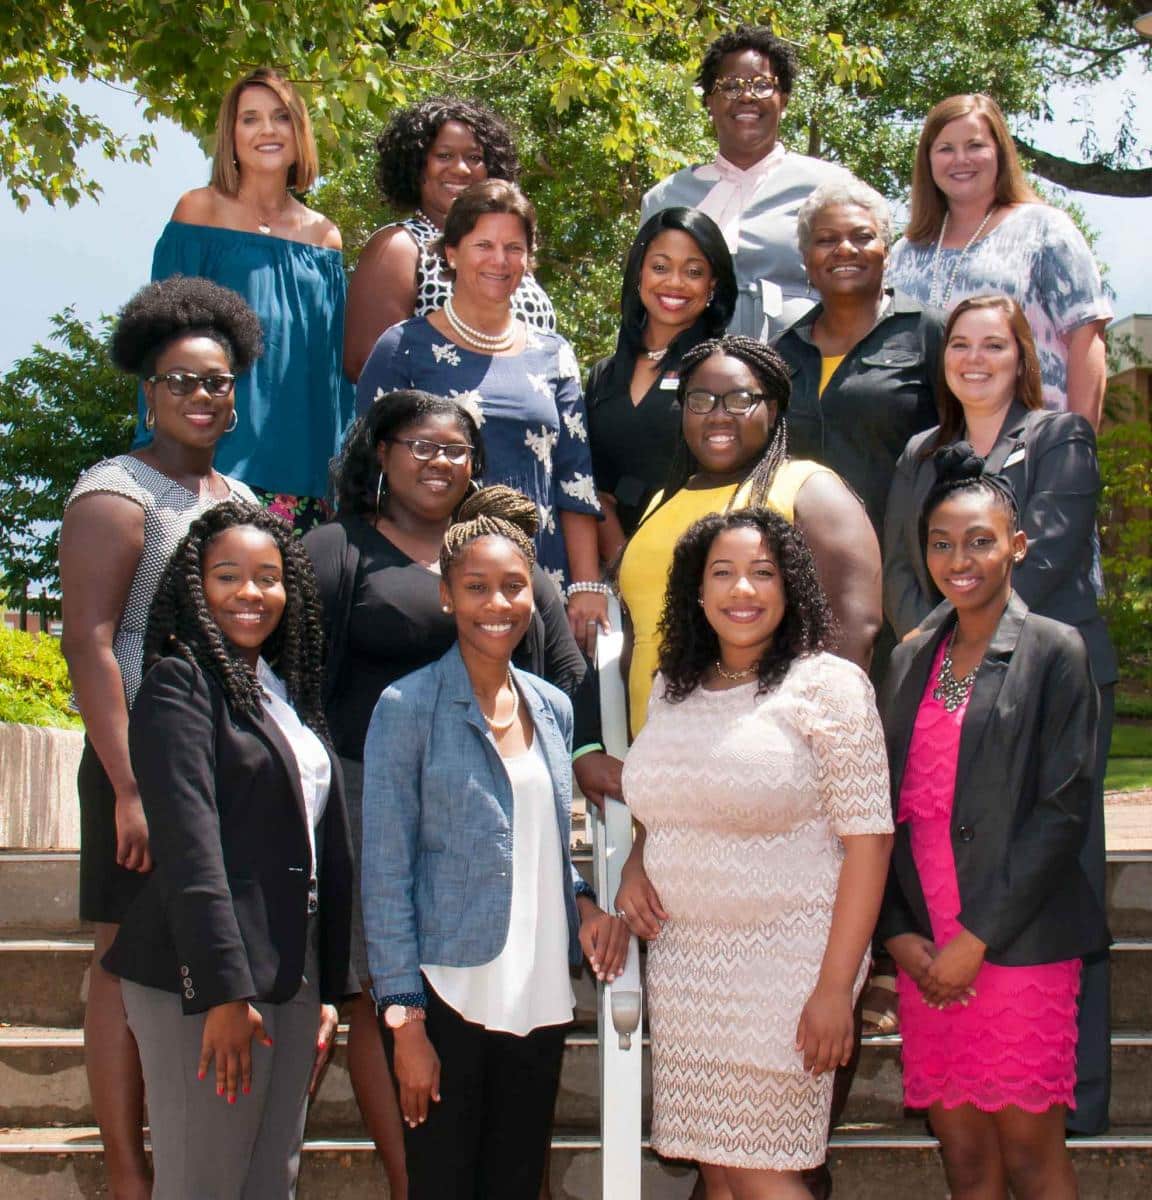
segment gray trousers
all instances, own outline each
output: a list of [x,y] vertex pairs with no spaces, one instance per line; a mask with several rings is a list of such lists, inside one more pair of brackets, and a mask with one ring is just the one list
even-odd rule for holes
[[217,1094],[214,1062],[203,1081],[196,1079],[206,1014],[183,1015],[180,995],[122,980],[122,992],[129,1025],[139,1047],[145,1082],[154,1169],[153,1200],[290,1200],[295,1194],[306,1111],[307,1089],[315,1056],[320,1012],[314,919],[311,924],[305,978],[295,998],[283,1004],[255,1002],[273,1047],[254,1042],[251,1093],[238,1093],[234,1106]]

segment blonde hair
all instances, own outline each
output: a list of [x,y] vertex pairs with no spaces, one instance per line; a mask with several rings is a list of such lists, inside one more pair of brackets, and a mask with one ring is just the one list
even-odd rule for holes
[[962,94],[947,98],[933,107],[927,116],[918,142],[912,180],[910,221],[904,234],[910,242],[926,242],[938,237],[948,209],[947,199],[933,180],[930,157],[932,146],[943,128],[956,119],[973,113],[984,119],[997,149],[998,164],[995,197],[997,205],[1039,202],[1039,197],[1027,181],[1014,143],[1002,111],[993,99],[983,94]]
[[288,173],[287,185],[295,192],[305,193],[314,183],[318,175],[318,155],[310,117],[302,99],[293,85],[278,72],[269,67],[260,67],[238,80],[225,95],[219,111],[216,133],[216,146],[210,185],[226,196],[236,196],[240,183],[240,172],[235,153],[235,126],[238,114],[240,96],[247,87],[266,87],[276,96],[289,112],[296,140],[297,158]]

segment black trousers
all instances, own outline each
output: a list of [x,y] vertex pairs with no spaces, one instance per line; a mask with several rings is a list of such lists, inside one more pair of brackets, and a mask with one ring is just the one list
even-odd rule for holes
[[[524,1036],[492,1031],[465,1020],[426,986],[428,997],[427,1034],[441,1061],[440,1103],[431,1102],[427,1121],[416,1128],[403,1127],[410,1200],[538,1200],[545,1164],[568,1024],[542,1027]],[[389,1030],[383,1032],[390,1067],[394,1069],[394,1040]]]

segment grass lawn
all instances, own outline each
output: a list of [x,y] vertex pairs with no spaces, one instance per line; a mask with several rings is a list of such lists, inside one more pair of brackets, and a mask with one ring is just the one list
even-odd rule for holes
[[1152,722],[1119,722],[1114,728],[1105,785],[1105,791],[1129,791],[1152,788]]

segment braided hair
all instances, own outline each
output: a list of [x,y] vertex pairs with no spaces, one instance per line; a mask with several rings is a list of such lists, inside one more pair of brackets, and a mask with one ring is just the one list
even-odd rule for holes
[[760,532],[779,568],[785,595],[785,613],[757,667],[758,695],[780,684],[795,658],[828,649],[835,641],[835,622],[817,576],[811,553],[801,532],[772,509],[757,507],[706,516],[689,527],[676,543],[658,630],[660,637],[659,668],[666,681],[666,697],[674,703],[684,700],[702,684],[720,652],[719,640],[699,601],[707,558],[718,535],[730,530],[748,527]]
[[[777,419],[764,450],[747,477],[752,486],[747,506],[755,508],[764,504],[778,469],[787,460],[787,432],[785,415],[791,394],[791,376],[787,365],[777,352],[758,340],[742,335],[727,334],[700,343],[685,354],[681,362],[677,399],[684,409],[691,376],[695,369],[709,357],[717,355],[735,358],[749,368],[756,377],[761,391],[777,405]],[[659,507],[668,502],[701,467],[690,450],[681,430]]]
[[926,497],[919,517],[919,535],[921,548],[926,550],[928,526],[932,513],[943,503],[957,493],[963,491],[983,491],[1007,514],[1010,532],[1015,532],[1019,527],[1019,505],[1011,484],[1003,477],[987,471],[985,460],[977,454],[969,442],[959,442],[935,452],[933,458],[936,474],[936,480]]
[[208,546],[224,531],[249,526],[269,535],[281,553],[286,604],[281,620],[261,648],[261,654],[285,684],[288,697],[302,721],[323,737],[327,736],[321,696],[325,639],[315,581],[309,557],[287,523],[261,507],[231,500],[211,508],[192,524],[167,565],[151,607],[144,646],[145,671],[165,656],[175,654],[213,677],[223,690],[230,712],[258,717],[264,696],[255,672],[232,648],[209,611],[204,592],[203,563]]
[[465,500],[458,511],[456,522],[447,530],[439,557],[442,578],[447,579],[451,568],[470,544],[481,537],[494,536],[507,538],[517,547],[530,568],[536,563],[536,553],[533,538],[539,527],[539,515],[535,504],[521,493],[505,485],[494,485],[481,489]]

